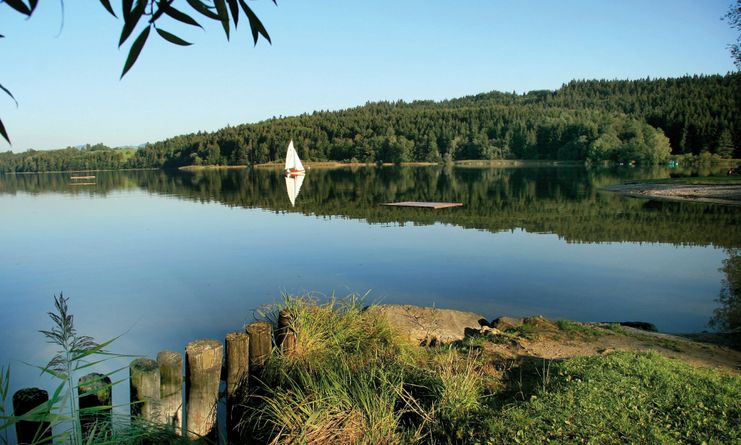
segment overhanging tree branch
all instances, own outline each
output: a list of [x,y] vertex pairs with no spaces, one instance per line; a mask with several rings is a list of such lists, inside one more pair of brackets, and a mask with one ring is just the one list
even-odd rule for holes
[[[193,16],[201,17],[220,22],[229,41],[232,22],[235,29],[237,28],[240,14],[244,12],[249,24],[255,46],[261,36],[271,44],[271,39],[266,29],[258,17],[244,0],[121,0],[121,15],[123,23],[119,40],[119,47],[124,45],[137,28],[142,28],[131,45],[121,75],[122,79],[135,64],[148,39],[152,27],[161,38],[171,44],[179,46],[188,46],[192,44],[173,33],[160,28],[158,24],[163,17],[167,17],[183,24],[203,28]],[[0,8],[3,4],[28,17],[32,16],[39,2],[38,0],[0,0]],[[109,14],[118,19],[110,0],[99,0],[100,4]],[[10,144],[10,137],[0,119],[0,135]],[[18,102],[8,89],[0,85],[0,89],[13,99],[17,106]],[[182,9],[175,9],[174,3],[183,5]],[[272,1],[277,7],[277,0]],[[6,37],[0,34],[0,38]],[[143,17],[148,19],[142,21]]]

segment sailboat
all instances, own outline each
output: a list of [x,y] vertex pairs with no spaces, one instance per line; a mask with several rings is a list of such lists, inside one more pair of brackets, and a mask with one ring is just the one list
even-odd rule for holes
[[303,176],[305,173],[304,168],[298,155],[293,145],[293,141],[291,140],[288,145],[285,164],[284,173],[285,177],[293,176],[291,177],[299,176]]

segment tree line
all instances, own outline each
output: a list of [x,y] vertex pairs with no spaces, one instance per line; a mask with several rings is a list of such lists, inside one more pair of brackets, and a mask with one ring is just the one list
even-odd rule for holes
[[527,159],[655,163],[663,161],[673,154],[713,154],[725,158],[741,155],[741,118],[738,114],[741,73],[723,75],[691,76],[669,79],[613,80],[574,80],[554,91],[542,90],[523,94],[494,92],[441,101],[378,102],[339,111],[321,111],[290,117],[273,118],[261,122],[178,136],[146,145],[129,156],[113,156],[108,159],[101,153],[91,154],[89,150],[37,151],[0,154],[0,171],[41,171],[69,169],[84,164],[94,168],[168,168],[195,165],[252,165],[279,161],[284,158],[287,141],[292,138],[302,159],[314,161],[342,161],[398,163],[412,161],[441,162],[468,159]]

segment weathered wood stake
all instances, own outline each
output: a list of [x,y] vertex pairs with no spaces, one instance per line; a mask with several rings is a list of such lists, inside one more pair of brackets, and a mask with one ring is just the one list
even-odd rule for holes
[[[36,421],[21,421],[15,424],[17,443],[20,445],[24,444],[51,443],[52,433],[50,422]],[[13,398],[13,411],[15,416],[20,416],[26,414],[35,408],[49,401],[47,391],[37,388],[23,388],[14,393]]]
[[223,357],[223,346],[220,341],[208,339],[190,342],[186,348],[186,428],[188,432],[188,437],[195,439],[201,437],[212,437],[216,432],[216,409]]
[[231,332],[226,335],[226,425],[230,443],[239,443],[241,442],[237,428],[237,423],[242,416],[242,412],[239,408],[239,403],[242,395],[246,393],[248,383],[249,371],[249,335],[244,332]]
[[160,393],[160,373],[158,363],[154,360],[147,358],[138,358],[131,362],[129,367],[130,375],[130,399],[131,403],[130,408],[132,417],[138,417],[146,422],[157,423],[161,422]]
[[[78,384],[78,390],[81,428],[84,438],[94,427],[96,434],[111,430],[112,394],[112,390],[111,379],[107,376],[97,373],[91,373],[80,378]],[[91,412],[86,412],[86,409],[94,408],[105,407]]]
[[246,331],[249,335],[249,367],[251,375],[259,374],[262,370],[272,350],[272,324],[268,322],[253,322],[247,326]]
[[239,391],[242,390],[249,374],[249,344],[250,336],[244,332],[231,332],[226,335],[226,366],[227,370],[226,377],[226,391],[227,399],[230,400],[239,395]]
[[157,356],[157,360],[160,372],[160,399],[161,415],[162,422],[167,424],[173,427],[176,433],[180,434],[182,426],[182,405],[183,363],[182,354],[172,351],[160,351]]
[[292,354],[296,346],[296,336],[294,331],[292,328],[293,319],[290,310],[284,309],[279,312],[277,342],[286,356]]

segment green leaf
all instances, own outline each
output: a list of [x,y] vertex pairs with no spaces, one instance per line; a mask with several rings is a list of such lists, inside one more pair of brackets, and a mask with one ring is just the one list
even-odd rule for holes
[[186,0],[189,5],[198,12],[203,15],[214,20],[220,21],[222,19],[218,15],[212,12],[208,7],[198,0]]
[[133,0],[122,0],[122,9],[124,20],[125,21],[129,21],[133,7]]
[[156,28],[157,33],[163,38],[167,41],[176,45],[187,46],[191,45],[191,43],[186,41],[175,35],[159,28]]
[[154,24],[163,14],[168,4],[166,0],[164,1],[158,1],[157,4],[157,8],[151,16],[149,20],[149,24]]
[[32,12],[32,11],[23,1],[19,0],[4,0],[6,1],[4,2],[17,11],[28,16],[30,16]]
[[0,400],[4,401],[7,397],[8,390],[10,378],[10,365],[4,371],[4,376],[0,375],[2,377],[2,381],[0,381]]
[[11,92],[1,84],[0,85],[0,89],[6,93],[6,94],[12,98],[16,105],[17,106],[18,106],[18,102],[17,101]]
[[272,43],[267,31],[259,19],[249,7],[244,0],[238,0],[248,18],[253,37],[254,43],[256,45],[260,34],[270,43]]
[[0,120],[0,134],[8,143],[8,144],[12,145],[7,132],[2,122],[2,120]]
[[239,7],[238,0],[227,0],[233,21],[234,21],[235,29],[237,28],[239,15]]
[[100,0],[100,2],[104,7],[112,16],[117,17],[111,5],[109,0]]
[[133,10],[131,11],[129,16],[125,20],[124,25],[122,29],[122,33],[119,42],[119,48],[125,42],[134,30],[140,19],[145,11],[146,1],[139,0]]
[[149,26],[144,29],[134,42],[131,47],[121,75],[121,79],[129,71],[136,61],[140,54],[148,37],[150,30]]
[[180,11],[173,7],[168,4],[165,8],[165,14],[169,16],[174,19],[186,24],[198,27],[203,28],[198,22],[188,15]]
[[230,25],[228,11],[226,5],[225,0],[214,0],[214,3],[225,33],[228,41],[230,37]]

